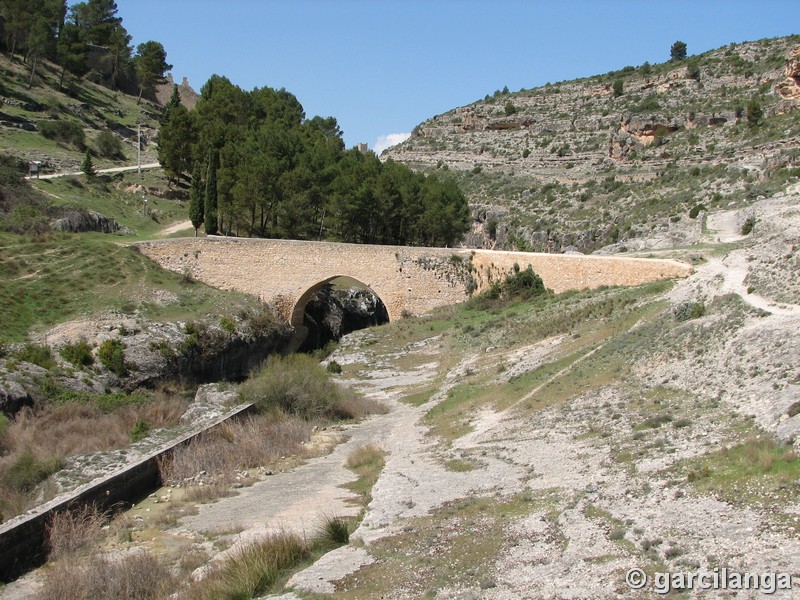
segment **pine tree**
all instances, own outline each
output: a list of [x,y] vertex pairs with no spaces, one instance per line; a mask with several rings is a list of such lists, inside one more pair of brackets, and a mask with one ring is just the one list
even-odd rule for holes
[[178,86],[177,84],[173,84],[172,92],[169,100],[165,106],[163,112],[162,123],[168,120],[172,110],[182,105]]
[[81,169],[85,176],[86,176],[87,180],[91,181],[96,177],[96,172],[90,153],[87,149],[84,159],[82,163]]
[[674,43],[671,48],[670,53],[670,60],[674,62],[685,60],[687,55],[687,46],[685,42],[679,40]]
[[760,103],[757,99],[752,99],[747,106],[746,113],[748,124],[752,126],[756,126],[760,124],[763,117],[763,110]]
[[205,230],[208,235],[215,235],[217,231],[217,160],[216,151],[211,151],[209,158],[209,162],[206,181],[204,214]]
[[146,92],[152,92],[157,84],[163,82],[165,72],[170,71],[173,67],[166,62],[166,51],[161,43],[154,41],[148,41],[137,46],[137,53],[133,60],[136,74],[139,84],[139,95],[137,99],[137,104],[141,101],[142,95]]
[[190,219],[195,230],[195,236],[197,236],[197,231],[204,221],[204,190],[201,176],[202,168],[200,161],[196,161],[194,167],[192,177],[192,182],[190,190],[190,202],[189,213]]

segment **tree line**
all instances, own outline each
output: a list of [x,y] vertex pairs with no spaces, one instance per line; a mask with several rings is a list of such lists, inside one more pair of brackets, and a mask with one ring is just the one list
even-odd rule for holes
[[191,176],[190,217],[196,230],[203,224],[206,233],[298,239],[324,239],[360,243],[448,246],[458,241],[469,226],[470,214],[465,197],[455,183],[417,173],[390,160],[383,164],[374,153],[345,148],[338,122],[332,116],[307,118],[299,101],[285,89],[259,88],[246,92],[222,76],[215,75],[202,87],[200,99],[191,111],[181,105],[176,86],[158,136],[159,161],[172,180]]
[[0,41],[11,58],[20,57],[30,71],[29,87],[33,82],[37,69],[42,59],[50,60],[61,67],[60,89],[64,87],[65,79],[69,77],[78,81],[87,76],[94,81],[125,92],[138,93],[140,100],[143,94],[151,93],[172,67],[166,63],[166,51],[160,42],[148,41],[138,45],[135,50],[131,43],[132,38],[124,28],[115,0],[89,0],[68,6],[66,0],[0,0]]

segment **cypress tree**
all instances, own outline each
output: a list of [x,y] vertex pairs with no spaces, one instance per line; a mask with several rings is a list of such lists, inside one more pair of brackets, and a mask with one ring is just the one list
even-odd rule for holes
[[203,184],[201,177],[202,166],[199,160],[195,162],[192,177],[192,183],[190,191],[190,202],[189,213],[190,219],[195,230],[195,236],[197,236],[197,231],[204,221],[204,204],[205,202]]
[[209,162],[206,182],[204,215],[205,219],[205,230],[208,235],[215,235],[217,232],[217,163],[216,151],[211,151],[209,158]]

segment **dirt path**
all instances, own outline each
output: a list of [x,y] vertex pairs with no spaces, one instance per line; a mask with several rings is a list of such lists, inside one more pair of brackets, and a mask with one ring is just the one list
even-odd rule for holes
[[[160,163],[149,163],[145,164],[122,167],[105,168],[96,170],[96,173],[101,174],[109,174],[135,171],[139,169],[146,170],[153,169],[161,167]],[[36,177],[25,176],[25,179],[37,179],[44,180],[67,176],[80,176],[84,174],[81,170],[76,172],[71,172],[53,173],[44,175],[40,175]]]
[[712,242],[725,243],[734,242],[746,238],[740,232],[738,226],[739,210],[730,210],[712,214],[707,217],[706,227],[709,231],[708,236]]
[[193,229],[192,221],[188,219],[182,221],[176,222],[165,227],[161,229],[158,233],[158,237],[165,237],[174,233],[181,231]]

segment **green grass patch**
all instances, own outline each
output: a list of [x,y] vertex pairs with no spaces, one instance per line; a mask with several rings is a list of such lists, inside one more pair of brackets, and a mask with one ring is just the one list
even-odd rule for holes
[[356,480],[343,486],[358,494],[361,499],[362,506],[366,507],[371,500],[371,491],[379,476],[385,464],[386,452],[374,444],[366,444],[353,451],[348,457],[346,466],[359,476]]
[[[30,330],[49,326],[77,317],[105,311],[131,312],[138,311],[145,317],[157,321],[187,320],[206,314],[235,314],[243,310],[258,311],[258,300],[241,293],[221,291],[197,282],[187,283],[177,274],[164,270],[132,248],[119,245],[114,238],[100,234],[57,234],[36,238],[0,233],[0,330],[7,341],[24,341]],[[149,299],[166,295],[174,300],[163,302]]]
[[447,441],[452,441],[468,433],[473,429],[469,422],[480,405],[479,396],[475,393],[480,387],[470,383],[462,383],[449,390],[446,398],[427,411],[423,419],[424,423],[430,427],[429,433],[440,437]]
[[444,466],[448,471],[457,472],[469,472],[475,470],[478,466],[475,462],[467,460],[461,459],[452,459],[445,461]]
[[436,390],[434,388],[430,388],[407,395],[400,399],[401,402],[415,406],[420,406],[429,401]]
[[[172,223],[188,219],[188,206],[186,201],[155,196],[151,193],[141,191],[140,185],[146,185],[149,190],[158,189],[160,194],[166,194],[168,190],[163,173],[159,170],[148,171],[146,181],[135,172],[112,174],[101,174],[91,183],[80,176],[68,176],[45,180],[31,180],[31,185],[46,195],[50,205],[67,209],[77,207],[95,211],[116,221],[133,232],[138,239],[157,237],[160,231]],[[183,235],[194,233],[187,230]]]
[[697,492],[709,493],[736,506],[749,506],[768,511],[775,518],[796,530],[800,527],[794,520],[794,516],[786,513],[787,507],[796,503],[800,478],[800,459],[790,446],[781,445],[768,435],[751,438],[738,445],[711,453],[699,458],[685,461],[675,468]]

